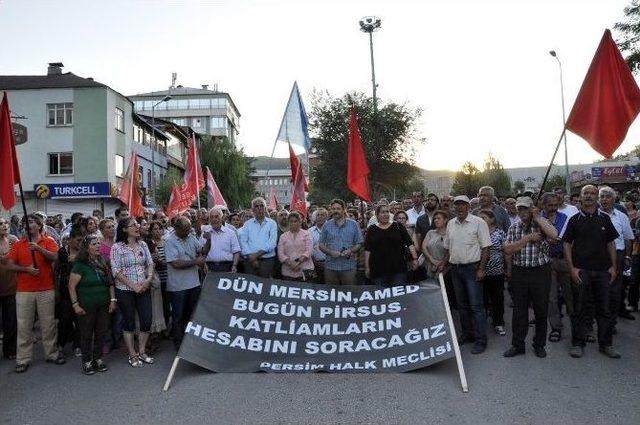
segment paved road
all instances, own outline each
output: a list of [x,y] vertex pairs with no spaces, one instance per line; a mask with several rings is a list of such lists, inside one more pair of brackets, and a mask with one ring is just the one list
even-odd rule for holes
[[121,352],[112,353],[106,359],[111,367],[108,373],[92,376],[80,375],[80,360],[74,358],[63,366],[49,365],[38,359],[24,375],[12,373],[13,362],[0,361],[0,424],[331,424],[582,424],[640,424],[640,321],[622,321],[615,341],[623,356],[620,360],[610,360],[597,352],[597,346],[590,344],[584,358],[572,359],[567,354],[568,342],[566,338],[548,347],[549,357],[539,360],[530,351],[524,356],[504,360],[500,355],[508,345],[507,337],[491,336],[487,352],[479,356],[469,354],[469,346],[462,347],[471,393],[461,393],[455,363],[452,359],[423,370],[404,374],[215,374],[184,362],[180,364],[172,387],[166,394],[160,390],[174,355],[169,345],[163,346],[155,365],[134,370],[128,366]]

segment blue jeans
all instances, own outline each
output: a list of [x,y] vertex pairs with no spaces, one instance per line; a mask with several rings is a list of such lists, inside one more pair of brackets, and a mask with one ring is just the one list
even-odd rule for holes
[[179,349],[184,333],[186,326],[194,311],[199,298],[201,287],[199,286],[193,288],[181,291],[169,292],[170,296],[170,301],[172,312],[173,323],[172,327],[173,341],[175,348]]
[[486,315],[483,298],[483,288],[481,283],[476,280],[477,263],[472,263],[468,264],[452,264],[451,273],[461,324],[461,338],[468,341],[474,339],[477,344],[487,346],[486,321]]

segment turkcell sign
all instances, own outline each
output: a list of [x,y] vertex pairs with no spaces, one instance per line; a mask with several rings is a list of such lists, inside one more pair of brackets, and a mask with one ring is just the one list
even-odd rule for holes
[[34,185],[34,190],[38,198],[45,199],[101,198],[109,198],[112,196],[111,191],[111,186],[109,182],[95,182],[91,183],[76,183],[54,184],[40,184]]

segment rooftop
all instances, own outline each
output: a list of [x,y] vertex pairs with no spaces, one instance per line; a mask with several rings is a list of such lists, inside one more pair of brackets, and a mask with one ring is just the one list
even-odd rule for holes
[[90,78],[84,78],[76,75],[70,72],[65,73],[44,75],[22,75],[0,76],[0,90],[15,90],[34,89],[57,88],[71,88],[94,87],[108,87]]

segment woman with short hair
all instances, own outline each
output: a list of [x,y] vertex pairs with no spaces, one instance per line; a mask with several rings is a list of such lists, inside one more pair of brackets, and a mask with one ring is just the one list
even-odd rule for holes
[[410,269],[415,270],[417,263],[417,256],[413,241],[404,226],[397,222],[392,222],[390,218],[389,206],[385,204],[380,204],[375,209],[377,223],[368,227],[364,243],[365,253],[365,274],[374,285],[395,286],[407,283],[407,251],[410,251]]
[[497,227],[495,214],[490,210],[481,210],[478,215],[486,222],[489,228],[492,245],[489,248],[489,258],[485,269],[486,273],[483,282],[483,294],[485,302],[485,309],[490,310],[492,322],[495,331],[498,335],[502,336],[506,335],[504,316],[504,292],[505,270],[505,258],[503,246],[506,240],[506,235],[503,230]]

